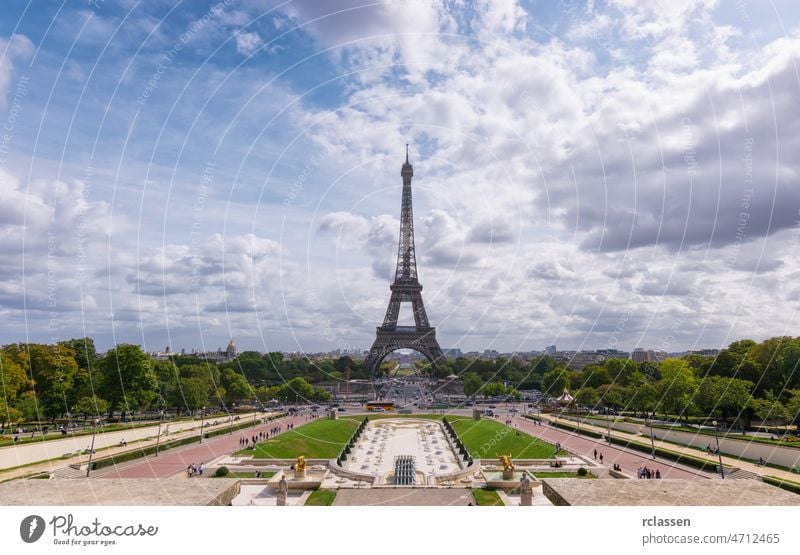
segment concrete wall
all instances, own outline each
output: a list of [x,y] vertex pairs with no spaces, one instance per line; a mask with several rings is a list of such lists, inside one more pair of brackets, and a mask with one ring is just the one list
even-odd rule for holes
[[472,474],[481,468],[481,461],[478,459],[474,459],[473,462],[460,470],[449,474],[436,476],[435,477],[436,482],[440,484],[446,481],[455,481],[460,480]]
[[[800,465],[800,448],[784,447],[740,439],[725,438],[719,437],[720,450],[723,454],[757,461],[761,457],[767,462],[784,466],[791,467]],[[716,447],[715,438],[711,435],[690,433],[685,431],[670,430],[652,427],[654,438],[661,439],[703,449],[708,445]],[[644,433],[650,433],[648,428]]]

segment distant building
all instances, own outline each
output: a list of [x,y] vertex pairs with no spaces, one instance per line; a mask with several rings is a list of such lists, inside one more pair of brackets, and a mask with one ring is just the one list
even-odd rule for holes
[[648,350],[641,348],[635,348],[630,355],[631,360],[638,363],[645,362],[659,362],[667,358],[667,353],[659,350]]
[[553,355],[557,352],[557,348],[555,344],[546,347],[545,352],[546,355]]
[[448,349],[443,349],[443,352],[446,358],[459,358],[463,356],[462,351],[460,348],[452,348]]
[[593,351],[558,351],[552,355],[555,360],[561,362],[565,362],[571,370],[583,370],[586,366],[594,364],[600,364],[610,358],[626,359],[630,358],[630,353],[613,349],[602,349]]
[[698,350],[692,350],[687,353],[690,355],[695,355],[707,357],[715,357],[719,355],[720,351],[719,349],[702,349]]
[[236,345],[233,339],[231,339],[228,344],[225,352],[227,357],[232,359],[236,357],[237,350]]

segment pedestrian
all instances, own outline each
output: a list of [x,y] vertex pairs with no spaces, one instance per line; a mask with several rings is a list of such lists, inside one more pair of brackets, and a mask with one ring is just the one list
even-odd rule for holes
[[601,451],[599,454],[599,459],[601,464],[603,464],[603,455]]
[[190,463],[187,467],[187,476],[188,478],[192,478],[192,466]]
[[594,449],[593,454],[594,459],[597,459],[597,453],[598,455],[597,449]]
[[656,479],[661,479],[661,474],[659,469],[656,469],[655,476]]
[[200,476],[202,476],[204,472],[204,464],[201,462],[199,466],[198,472]]

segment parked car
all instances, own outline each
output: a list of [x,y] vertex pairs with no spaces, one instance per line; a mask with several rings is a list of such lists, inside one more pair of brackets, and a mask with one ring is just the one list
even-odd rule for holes
[[337,412],[344,412],[347,410],[343,407],[339,407],[337,410],[339,411]]

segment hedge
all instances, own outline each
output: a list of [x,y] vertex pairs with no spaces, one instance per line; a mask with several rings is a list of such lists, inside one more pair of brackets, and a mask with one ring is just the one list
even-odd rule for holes
[[763,476],[762,479],[764,482],[769,484],[791,492],[800,495],[800,483],[798,483],[770,476]]
[[574,426],[560,422],[554,421],[550,421],[551,426],[570,431],[578,433],[579,435],[583,435],[594,438],[600,439],[605,438],[603,434],[586,429],[579,429]]

